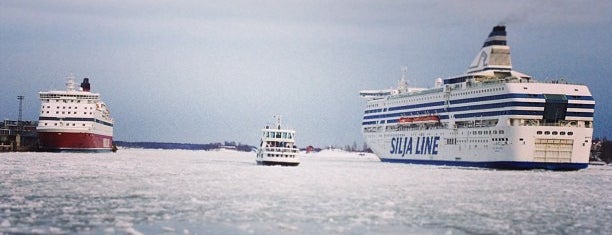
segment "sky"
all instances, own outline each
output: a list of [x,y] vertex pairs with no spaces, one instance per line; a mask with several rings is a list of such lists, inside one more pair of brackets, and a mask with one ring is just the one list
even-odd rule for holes
[[281,114],[285,125],[296,130],[298,146],[345,146],[363,142],[360,129],[365,101],[358,96],[359,90],[391,88],[401,77],[401,67],[407,67],[410,85],[431,88],[436,78],[463,74],[493,27],[498,24],[506,24],[514,69],[540,80],[563,79],[588,86],[596,101],[594,137],[612,137],[612,95],[610,83],[612,79],[612,1],[352,1],[232,1],[162,0],[156,1],[132,0],[64,0],[44,1],[2,0],[0,4],[0,118],[16,120],[18,115],[18,95],[25,95],[23,120],[37,120],[39,109],[38,91],[64,90],[66,76],[73,73],[79,83],[83,77],[89,77],[93,92],[99,93],[110,108],[114,121],[114,140],[195,143],[231,141],[254,145],[259,142],[261,127],[274,122],[273,115]]

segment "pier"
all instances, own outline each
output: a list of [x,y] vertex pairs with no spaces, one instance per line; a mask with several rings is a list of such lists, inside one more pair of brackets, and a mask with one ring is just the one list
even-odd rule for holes
[[0,123],[0,152],[27,151],[38,151],[38,136],[36,131],[37,121],[23,121],[5,120]]

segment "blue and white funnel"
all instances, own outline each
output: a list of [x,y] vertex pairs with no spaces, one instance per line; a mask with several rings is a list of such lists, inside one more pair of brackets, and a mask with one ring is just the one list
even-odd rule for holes
[[487,39],[484,43],[482,48],[468,68],[467,73],[469,74],[489,70],[501,70],[508,71],[512,70],[512,67],[510,53],[510,48],[507,44],[505,26],[499,25],[493,28]]

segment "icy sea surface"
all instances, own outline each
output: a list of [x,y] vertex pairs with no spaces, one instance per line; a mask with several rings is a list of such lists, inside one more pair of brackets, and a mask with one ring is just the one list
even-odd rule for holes
[[116,153],[91,154],[73,153],[0,153],[0,234],[262,234],[612,234],[612,166],[600,166],[574,172],[527,171],[505,171],[382,163],[373,155],[360,156],[356,154],[333,151],[302,155],[302,163],[297,167],[259,166],[255,165],[255,154],[229,151],[192,151],[123,149]]

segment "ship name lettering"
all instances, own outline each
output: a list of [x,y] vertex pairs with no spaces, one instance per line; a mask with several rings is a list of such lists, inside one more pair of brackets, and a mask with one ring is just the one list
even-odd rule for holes
[[400,156],[403,157],[408,154],[409,155],[437,155],[438,153],[439,144],[440,136],[433,136],[429,137],[416,137],[416,140],[413,141],[413,137],[393,137],[391,140],[391,147],[390,154],[402,155]]

